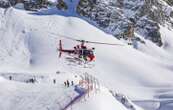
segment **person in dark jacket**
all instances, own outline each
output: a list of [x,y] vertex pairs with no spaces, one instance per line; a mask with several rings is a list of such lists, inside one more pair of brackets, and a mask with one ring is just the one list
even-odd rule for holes
[[56,84],[56,79],[53,79],[53,83]]
[[74,84],[74,82],[72,80],[71,83],[72,87]]
[[66,81],[67,85],[68,88],[70,85],[70,83],[67,79],[67,83]]
[[65,87],[67,86],[66,80],[64,83]]
[[9,80],[12,80],[12,76],[9,76]]

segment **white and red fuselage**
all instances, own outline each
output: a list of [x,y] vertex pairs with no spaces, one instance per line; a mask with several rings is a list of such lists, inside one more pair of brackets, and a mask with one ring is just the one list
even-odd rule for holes
[[78,58],[82,58],[86,61],[90,61],[88,62],[94,61],[95,57],[94,53],[93,52],[93,47],[92,49],[88,49],[87,46],[84,45],[84,42],[83,42],[79,45],[76,46],[72,49],[63,49],[62,46],[62,42],[60,39],[59,44],[59,49],[58,49],[60,53],[59,52],[59,57],[61,57],[63,51],[65,53],[77,55]]

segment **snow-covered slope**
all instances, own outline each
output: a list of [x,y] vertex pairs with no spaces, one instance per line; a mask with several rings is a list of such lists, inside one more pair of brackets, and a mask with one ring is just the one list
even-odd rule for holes
[[[6,10],[2,10],[1,8],[0,14],[1,12],[0,18],[1,16],[0,23],[0,40],[0,51],[1,55],[0,57],[1,63],[10,64],[10,62],[12,62],[19,65],[23,65],[23,67],[28,66],[29,64],[30,55],[28,46],[27,41],[28,41],[28,37],[26,33],[25,32],[25,26],[23,22],[23,20],[18,17],[19,15],[12,9]],[[4,64],[0,64],[2,65]]]
[[[163,48],[159,48],[154,44],[146,40],[146,44],[138,44],[138,50],[135,49],[125,44],[114,37],[105,33],[81,19],[76,17],[69,17],[56,14],[49,15],[41,14],[43,13],[36,14],[33,12],[27,12],[10,8],[7,10],[0,9],[1,15],[3,19],[0,20],[0,38],[2,39],[0,42],[1,48],[0,57],[1,55],[0,64],[0,71],[4,73],[6,72],[27,73],[35,73],[39,74],[44,73],[47,75],[54,75],[58,71],[70,73],[73,75],[76,74],[81,74],[86,72],[92,75],[98,79],[102,85],[109,89],[114,91],[118,91],[124,94],[134,100],[159,100],[163,99],[167,96],[173,96],[172,92],[170,92],[173,85],[173,67],[172,60],[173,62],[172,49],[172,40],[171,36],[172,31],[167,31],[167,29],[162,26],[162,31],[165,36],[164,41],[168,44]],[[91,47],[95,47],[96,60],[97,61],[93,62],[95,66],[92,68],[84,68],[81,66],[76,66],[68,65],[64,54],[62,58],[58,58],[58,51],[57,53],[58,42],[61,38],[64,48],[70,48],[79,43],[67,39],[62,36],[68,36],[72,38],[103,42],[123,44],[125,46],[109,46],[103,45],[87,44]],[[117,102],[113,106],[113,100],[108,93],[107,91],[105,96],[103,92],[103,95],[102,93],[95,97],[97,99],[88,99],[92,101],[87,102],[90,110],[94,110],[96,109],[103,110],[93,103],[93,100],[99,100],[100,104],[104,103],[100,100],[105,100],[105,97],[108,97],[108,99],[110,110],[116,109],[116,105],[121,108],[117,110],[126,110],[123,105],[122,105]],[[75,108],[80,110],[82,109],[78,107],[84,107],[88,105],[82,105]],[[4,88],[5,92],[7,88],[5,86]],[[24,86],[19,88],[22,88],[26,85],[21,85]],[[171,34],[165,34],[169,32]],[[2,81],[5,83],[7,81]],[[8,102],[8,104],[13,102]],[[16,84],[13,86],[17,86]],[[108,104],[107,102],[105,106]],[[12,91],[8,92],[11,93]]]

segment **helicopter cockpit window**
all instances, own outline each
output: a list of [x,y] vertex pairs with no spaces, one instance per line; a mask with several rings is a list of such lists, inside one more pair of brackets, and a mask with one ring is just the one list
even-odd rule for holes
[[93,55],[93,51],[89,50],[84,50],[83,53],[83,55]]

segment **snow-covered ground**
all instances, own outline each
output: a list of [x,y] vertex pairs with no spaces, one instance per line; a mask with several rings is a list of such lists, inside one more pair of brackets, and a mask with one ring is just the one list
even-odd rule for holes
[[[61,110],[73,97],[77,96],[77,94],[73,89],[73,87],[68,88],[64,87],[63,82],[62,84],[58,83],[54,84],[52,80],[49,81],[49,84],[48,82],[44,82],[40,83],[36,82],[36,84],[12,81],[11,81],[1,78],[0,80],[1,88],[0,95],[1,93],[0,101],[1,103],[0,104],[1,110],[12,110],[10,109],[17,110],[49,110],[47,109],[56,110]],[[15,76],[12,76],[12,78],[15,78]]]
[[[121,110],[125,110],[127,109],[120,103],[108,92],[109,90],[116,91],[127,96],[133,101],[139,105],[152,110],[171,110],[173,99],[173,62],[172,64],[173,58],[172,54],[173,52],[173,31],[169,30],[165,27],[161,27],[161,31],[164,41],[164,45],[161,49],[150,41],[146,41],[146,44],[138,44],[136,49],[129,46],[110,35],[107,34],[88,23],[80,18],[71,16],[67,13],[71,13],[71,11],[67,11],[63,12],[59,11],[51,13],[43,13],[46,11],[38,12],[28,12],[23,10],[19,10],[12,8],[5,10],[0,8],[0,68],[1,76],[7,78],[9,73],[23,73],[30,76],[35,75],[48,77],[39,83],[34,85],[30,84],[26,84],[20,81],[20,75],[17,75],[17,80],[11,81],[1,78],[0,81],[1,85],[0,106],[3,110],[11,110],[12,107],[16,110],[57,110],[59,106],[55,104],[59,97],[64,95],[70,91],[70,94],[75,93],[72,88],[67,89],[63,87],[63,81],[71,78],[76,75],[80,75],[86,72],[98,79],[100,83],[104,88],[101,92],[95,95],[83,102],[74,105],[74,109],[79,110],[106,110],[104,109],[111,110],[116,109]],[[65,38],[62,36],[67,36],[72,38],[103,42],[122,44],[124,46],[96,45],[98,44],[86,44],[91,47],[95,47],[96,62],[93,62],[94,67],[90,68],[83,68],[83,66],[75,65],[70,65],[65,59],[65,54],[62,58],[58,58],[58,53],[57,49],[59,40],[62,40],[63,48],[73,48],[73,46],[79,43]],[[52,79],[50,78],[57,78],[58,83],[56,86],[51,83]],[[57,70],[60,72],[60,76],[56,75]],[[54,11],[56,10],[50,10],[47,12]],[[23,74],[21,77],[25,79]],[[64,76],[63,74],[68,74]],[[68,14],[61,14],[66,13]]]

